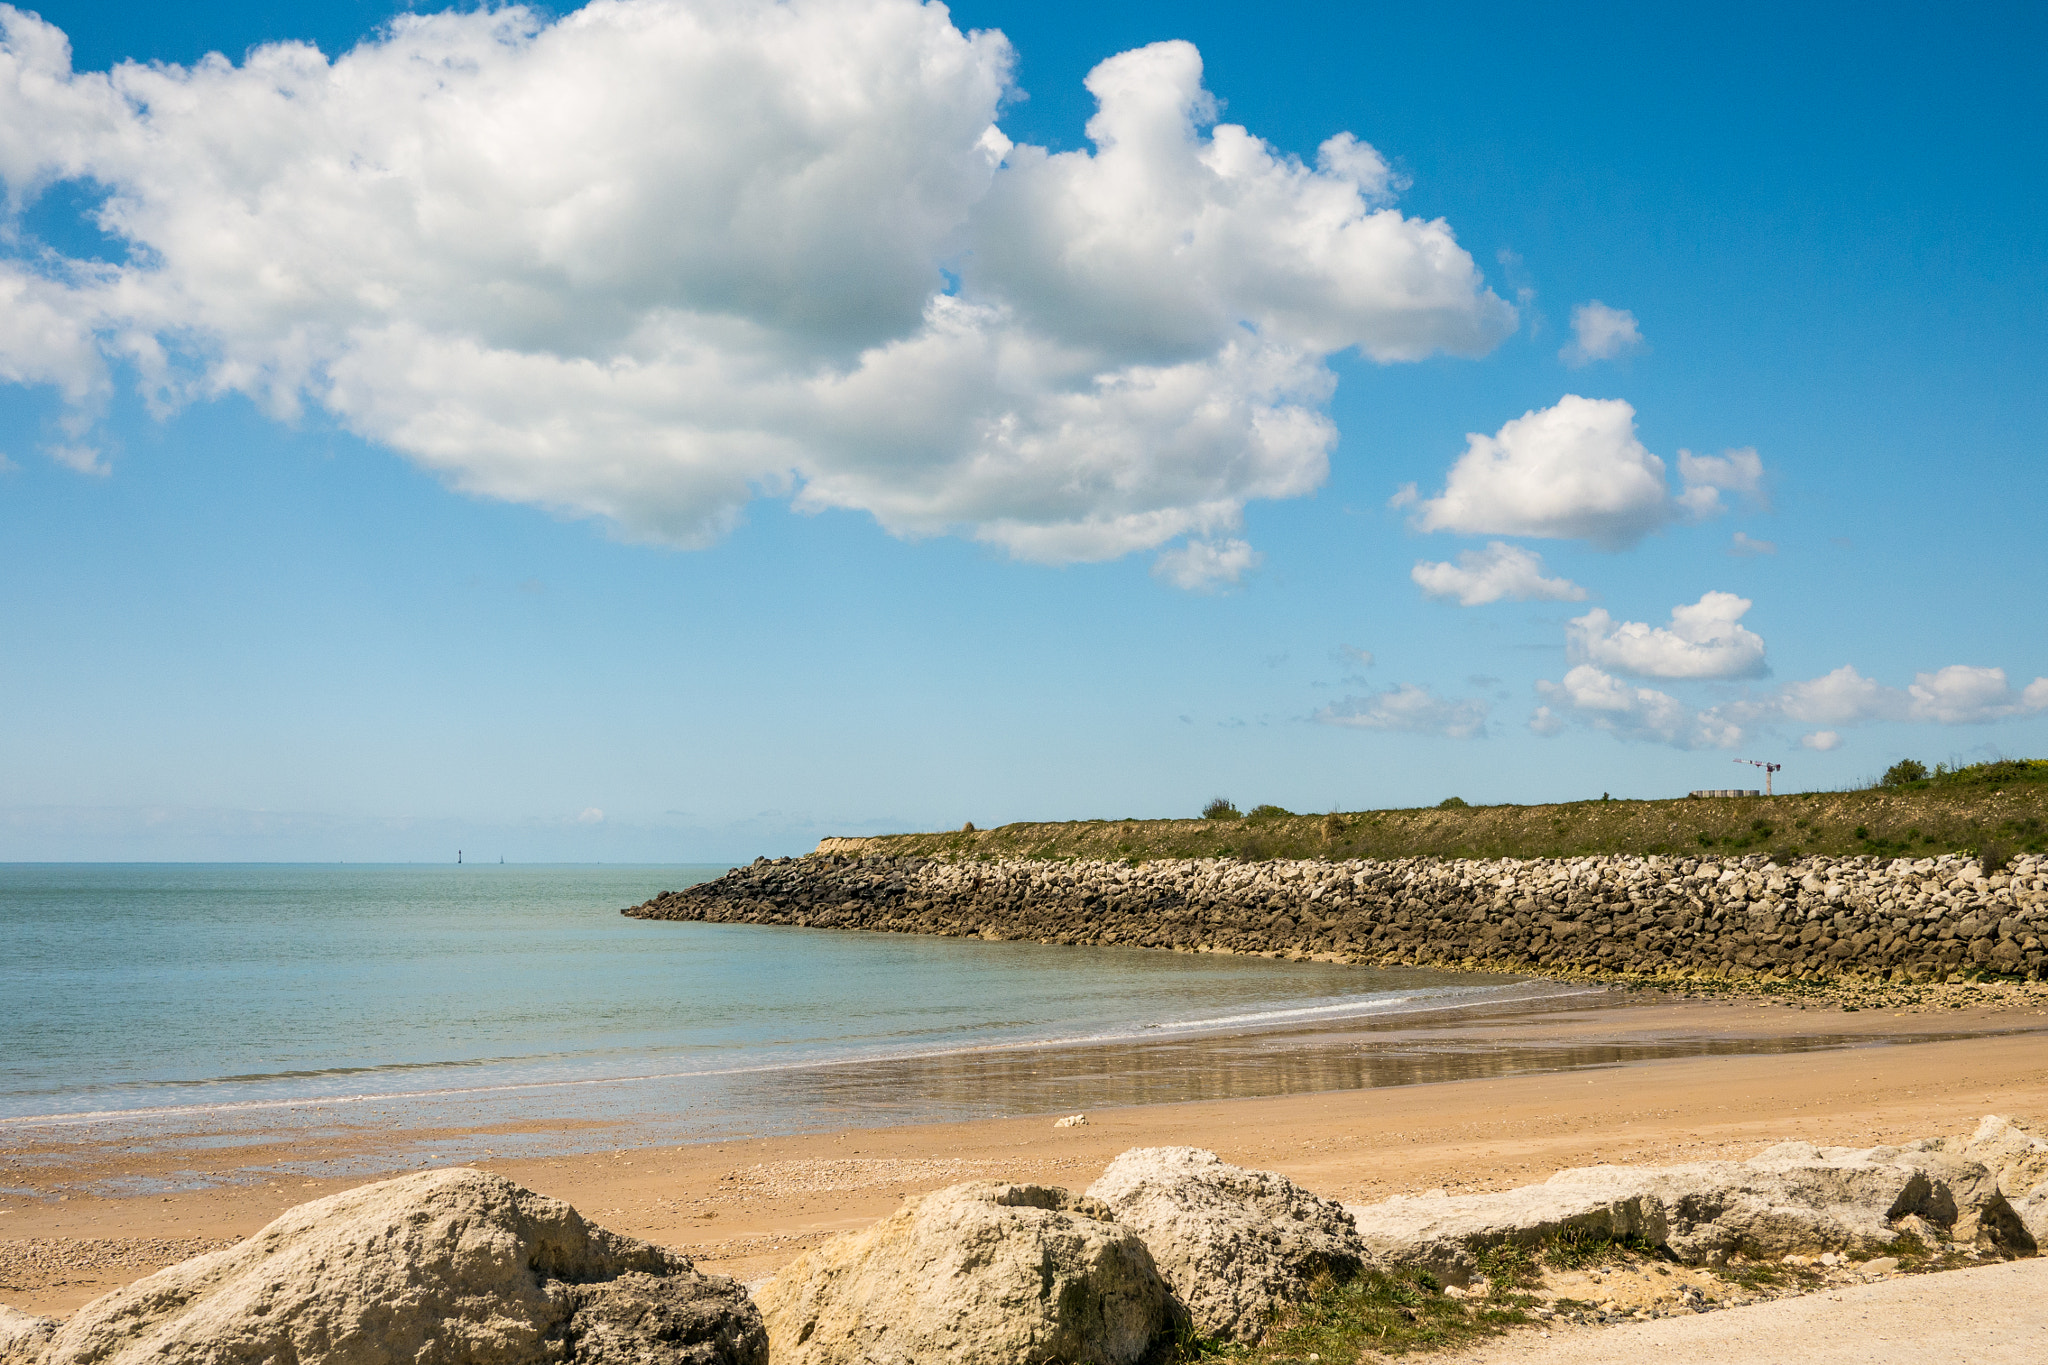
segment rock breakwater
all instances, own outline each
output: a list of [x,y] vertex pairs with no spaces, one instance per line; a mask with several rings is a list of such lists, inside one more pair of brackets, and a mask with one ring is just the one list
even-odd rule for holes
[[966,861],[817,854],[755,863],[679,892],[667,892],[622,912],[636,918],[744,923],[1302,957],[1358,962],[1623,976],[1921,982],[1980,976],[2048,980],[2048,858],[2030,854],[1988,874],[1978,860],[1959,857],[1893,860],[1807,858],[1785,867],[1761,857],[1733,859],[1607,856],[1560,860],[1237,861],[1225,859],[1156,860],[1135,865],[1104,861]]

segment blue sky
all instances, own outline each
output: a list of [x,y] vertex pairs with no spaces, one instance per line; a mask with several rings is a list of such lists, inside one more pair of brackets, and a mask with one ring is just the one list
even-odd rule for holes
[[0,858],[717,859],[800,851],[821,835],[1042,818],[1187,815],[1215,794],[1303,809],[1668,794],[1751,781],[1735,758],[1777,759],[1790,789],[1850,784],[1893,762],[2048,753],[2048,536],[2043,19],[2035,7],[1605,9],[956,5],[850,1],[793,8],[630,3],[519,18],[468,11],[384,30],[391,5],[50,5],[9,15],[1,97],[0,466]]

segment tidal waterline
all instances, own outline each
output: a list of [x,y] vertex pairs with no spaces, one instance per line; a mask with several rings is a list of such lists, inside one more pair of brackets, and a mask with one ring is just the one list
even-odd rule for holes
[[637,921],[618,915],[619,906],[718,874],[720,867],[14,866],[0,869],[0,931],[11,948],[0,968],[0,1120],[46,1119],[306,1103],[329,1104],[689,1080],[698,1077],[1136,1037],[1237,1031],[1409,1008],[1546,995],[1557,987],[1508,978],[969,940]]
[[[719,873],[720,867],[0,866],[0,999],[0,1143],[17,1150],[79,1140],[194,1153],[193,1177],[218,1178],[234,1160],[221,1149],[263,1148],[266,1168],[340,1171],[644,1141],[676,1141],[1387,1085],[1598,1065],[1710,1051],[1826,1046],[1831,1042],[1634,1037],[1623,1020],[1626,992],[1513,977],[1150,951],[626,919],[618,908]],[[1563,1039],[1554,1025],[1590,1015],[1614,1021]]]

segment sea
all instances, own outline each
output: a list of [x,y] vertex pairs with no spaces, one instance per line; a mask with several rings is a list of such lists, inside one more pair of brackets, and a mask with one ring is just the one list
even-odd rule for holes
[[74,1130],[151,1142],[261,1140],[278,1130],[412,1132],[440,1158],[600,1148],[629,1126],[638,1140],[692,1140],[1369,1086],[1620,1062],[1698,1047],[1615,1039],[1517,1048],[1501,1023],[1552,1012],[1624,1007],[1622,992],[1516,977],[1094,947],[629,919],[619,909],[722,874],[724,866],[17,864],[0,866],[0,1141]]

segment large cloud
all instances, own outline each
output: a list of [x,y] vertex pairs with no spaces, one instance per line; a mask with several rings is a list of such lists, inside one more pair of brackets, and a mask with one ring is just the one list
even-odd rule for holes
[[[1681,452],[1682,492],[1672,494],[1662,461],[1637,438],[1634,408],[1623,400],[1599,400],[1568,394],[1550,408],[1531,411],[1504,424],[1494,436],[1471,432],[1466,450],[1449,471],[1443,493],[1418,505],[1413,521],[1420,530],[1580,539],[1606,549],[1622,549],[1678,517],[1711,515],[1722,510],[1721,490],[1753,492],[1762,473],[1761,461],[1751,449],[1708,458]],[[1397,506],[1418,500],[1412,485],[1395,498]]]
[[1600,667],[1646,677],[1671,679],[1756,677],[1767,671],[1764,639],[1740,624],[1752,601],[1727,592],[1709,591],[1695,604],[1674,607],[1670,625],[1654,627],[1640,622],[1617,622],[1602,608],[1570,621],[1566,641],[1573,657]]
[[942,7],[903,0],[599,0],[552,23],[523,8],[399,17],[385,34],[332,61],[304,44],[258,48],[245,60],[73,73],[62,33],[30,15],[0,6],[0,172],[16,209],[59,180],[105,187],[98,225],[128,250],[109,265],[24,254],[0,263],[0,380],[55,384],[86,407],[107,389],[109,358],[132,364],[158,407],[240,392],[287,419],[309,402],[478,493],[611,520],[629,536],[689,546],[709,542],[759,493],[793,493],[801,507],[863,509],[899,535],[967,534],[1034,561],[1092,560],[1235,529],[1248,499],[1298,496],[1321,483],[1335,430],[1320,410],[1334,382],[1325,358],[1350,347],[1383,361],[1487,350],[1515,325],[1444,223],[1402,217],[1384,159],[1347,133],[1325,141],[1312,168],[1215,117],[1194,48],[1167,42],[1112,58],[1090,73],[1092,152],[1016,147],[995,127],[1013,59],[1000,33],[961,34]]

